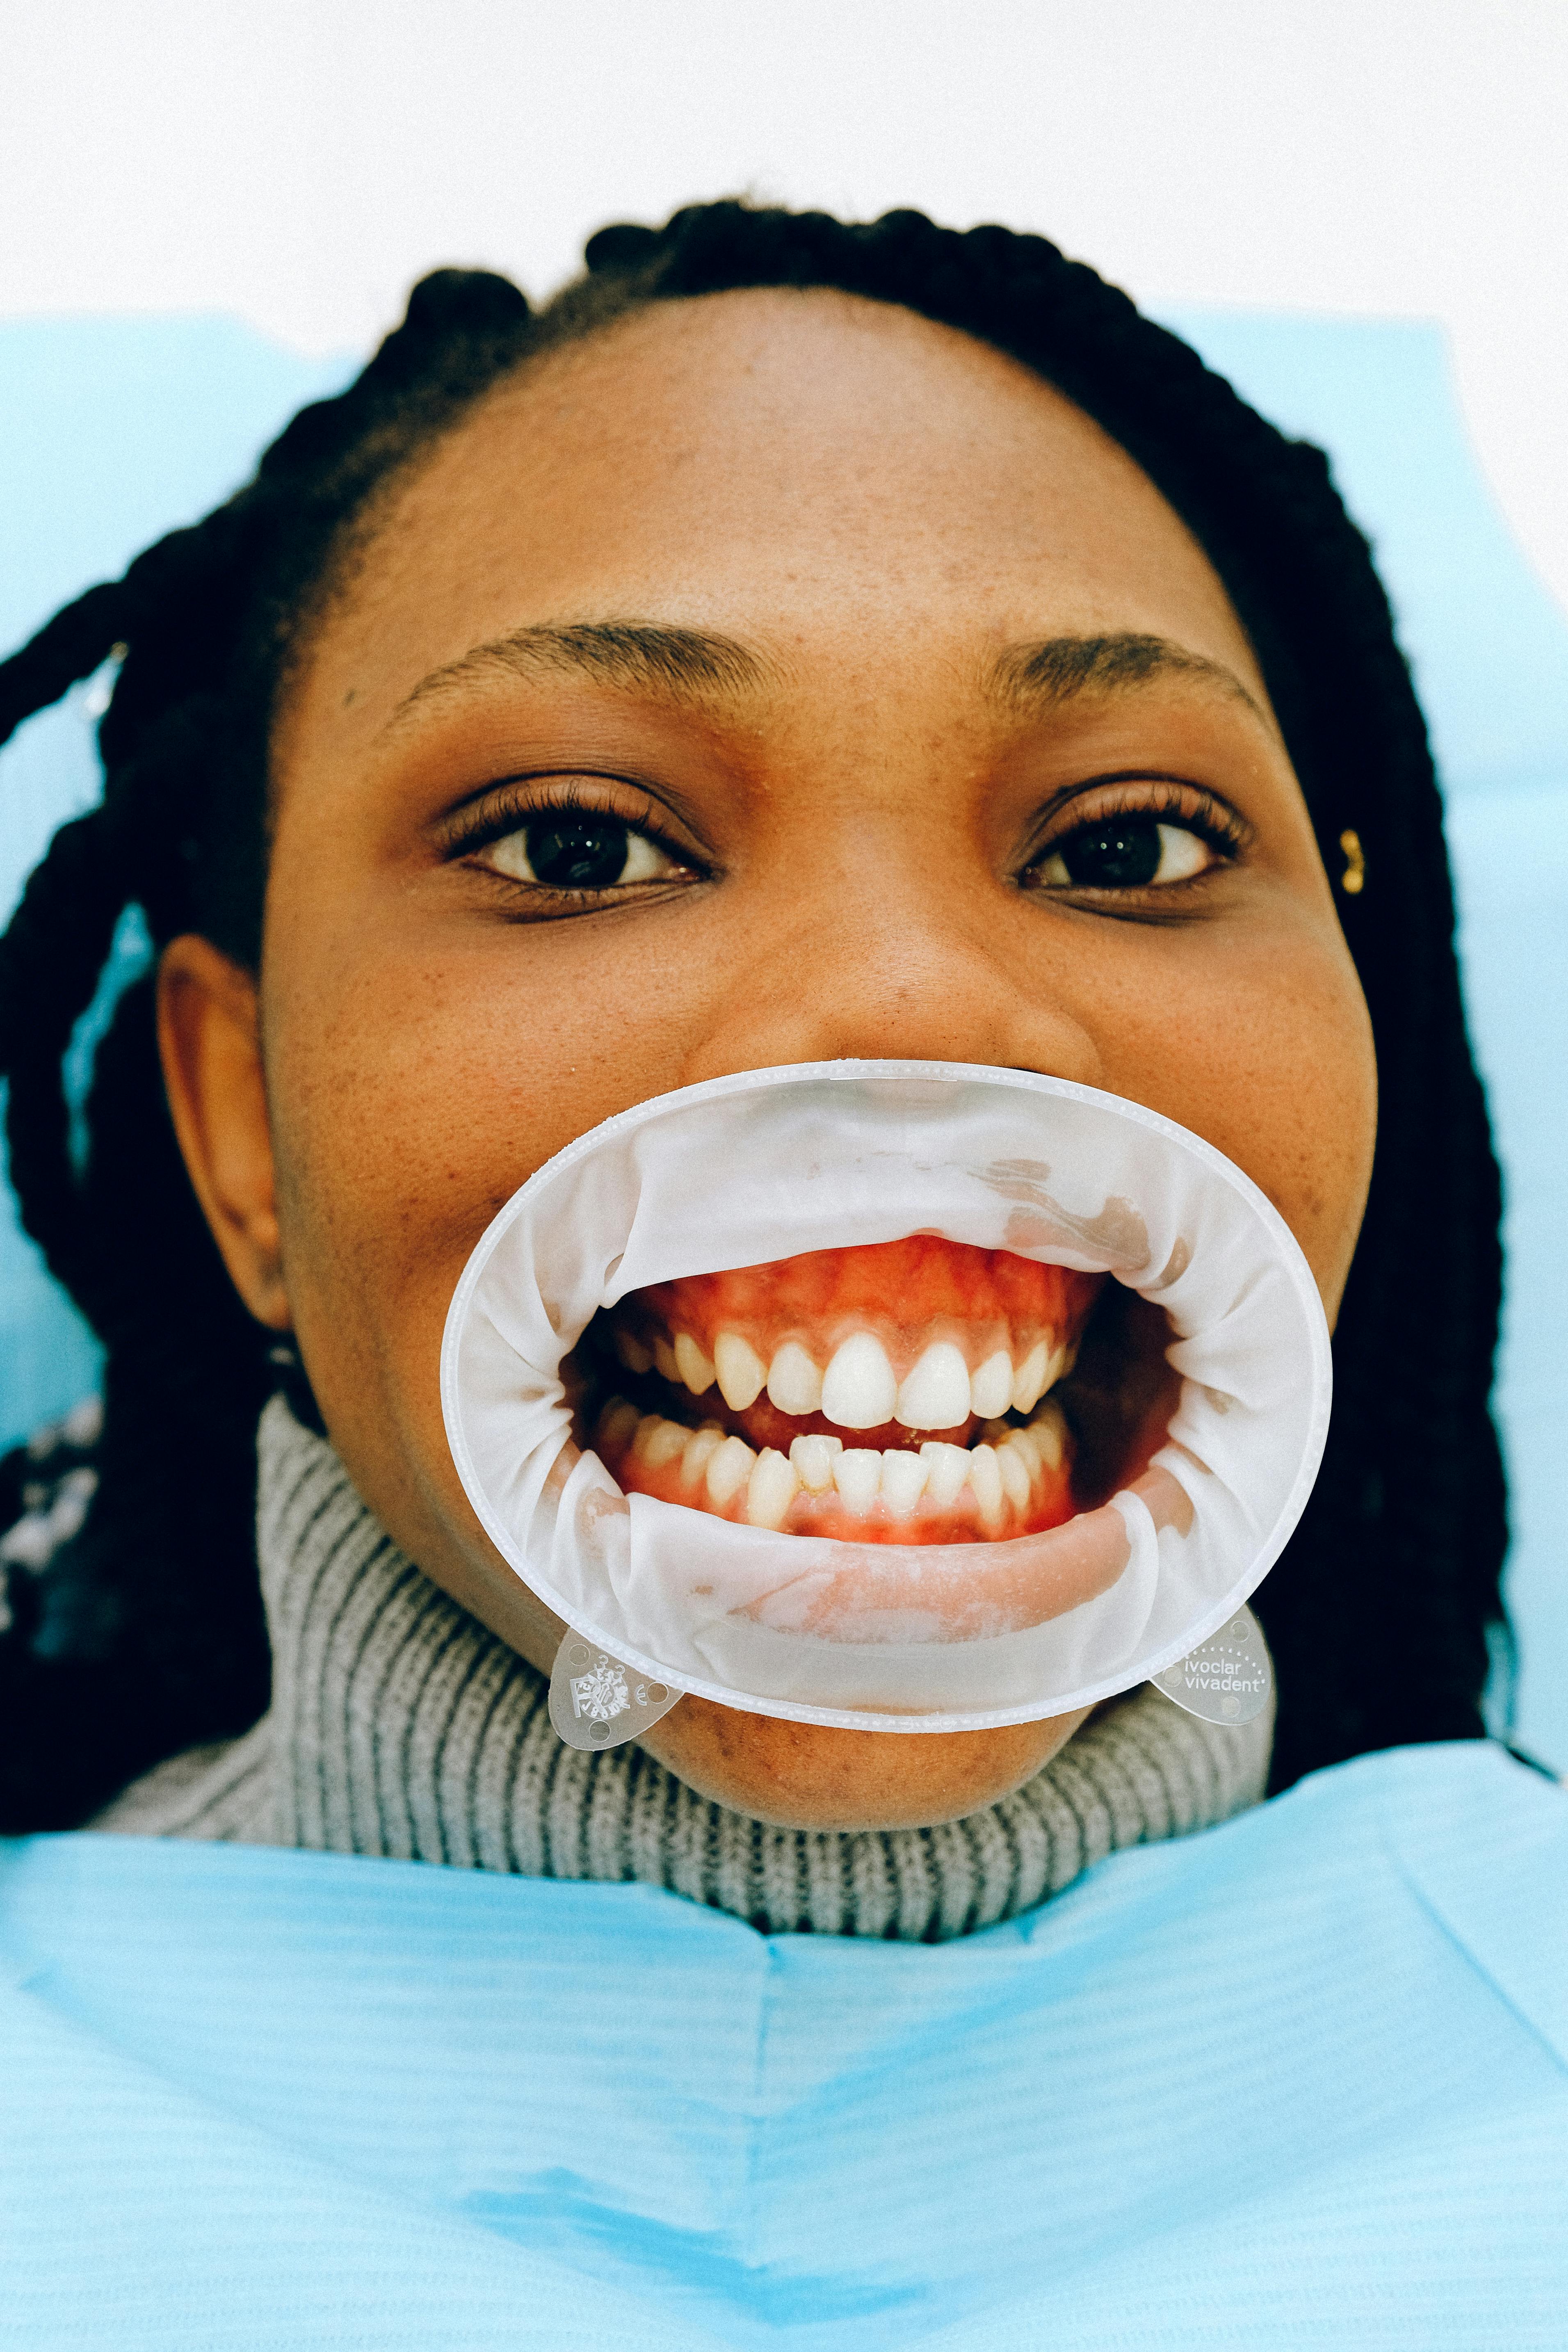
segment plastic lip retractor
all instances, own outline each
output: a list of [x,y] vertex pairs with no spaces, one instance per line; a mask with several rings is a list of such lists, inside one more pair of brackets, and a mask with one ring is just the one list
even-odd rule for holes
[[[590,1130],[537,1171],[499,1213],[471,1255],[448,1309],[440,1371],[446,1427],[461,1483],[489,1537],[516,1573],[568,1624],[551,1692],[552,1719],[574,1746],[609,1746],[647,1727],[684,1692],[786,1720],[910,1733],[984,1728],[1068,1713],[1152,1679],[1202,1713],[1224,1675],[1171,1675],[1206,1643],[1240,1659],[1256,1630],[1243,1604],[1282,1551],[1310,1496],[1327,1434],[1331,1380],[1328,1328],[1311,1272],[1284,1222],[1249,1179],[1210,1145],[1157,1113],[1095,1089],[1015,1070],[924,1062],[844,1060],[739,1074],[647,1101]],[[621,1488],[595,1453],[579,1451],[558,1370],[596,1312],[659,1282],[917,1234],[1109,1275],[1166,1311],[1181,1396],[1148,1469],[1104,1504],[1047,1531],[993,1542],[875,1545],[754,1527]]]

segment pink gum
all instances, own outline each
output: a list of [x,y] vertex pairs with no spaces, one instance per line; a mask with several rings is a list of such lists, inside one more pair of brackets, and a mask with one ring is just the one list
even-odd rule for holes
[[963,1349],[972,1370],[999,1346],[1024,1352],[1042,1337],[1053,1347],[1076,1340],[1104,1277],[925,1235],[893,1243],[806,1254],[772,1264],[682,1278],[631,1295],[619,1312],[627,1328],[648,1334],[687,1332],[710,1354],[721,1331],[742,1333],[766,1362],[784,1339],[798,1338],[814,1352],[830,1349],[850,1331],[870,1329],[882,1340],[900,1377],[933,1337],[952,1338]]

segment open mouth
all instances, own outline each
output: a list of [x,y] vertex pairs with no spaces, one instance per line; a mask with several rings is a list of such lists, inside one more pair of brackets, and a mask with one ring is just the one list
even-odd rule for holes
[[1130,1688],[1188,1653],[1267,1572],[1299,1517],[1323,1448],[1331,1381],[1328,1331],[1311,1270],[1275,1211],[1213,1148],[1148,1109],[1061,1080],[977,1066],[847,1061],[731,1075],[619,1112],[529,1177],[480,1236],[454,1292],[441,1348],[442,1409],[462,1487],[502,1559],[570,1627],[659,1684],[779,1719],[913,1732],[965,1731],[1039,1719]]
[[1163,1441],[1181,1388],[1164,1356],[1173,1333],[1166,1315],[1108,1277],[926,1234],[657,1284],[597,1314],[563,1370],[581,1444],[592,1445],[623,1488],[748,1526],[864,1543],[948,1545],[1036,1534],[1060,1526],[1139,1476]]

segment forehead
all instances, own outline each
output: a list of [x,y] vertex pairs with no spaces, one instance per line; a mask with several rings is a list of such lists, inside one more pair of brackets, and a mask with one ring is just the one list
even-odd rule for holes
[[531,362],[483,401],[391,495],[316,641],[303,698],[367,667],[403,685],[519,626],[634,615],[744,636],[797,673],[885,630],[920,633],[933,653],[955,653],[971,674],[997,646],[1029,635],[1126,630],[1169,637],[1231,667],[1263,698],[1255,659],[1216,575],[1191,534],[1125,451],[1052,386],[993,348],[903,310],[821,289],[760,289],[657,305]]

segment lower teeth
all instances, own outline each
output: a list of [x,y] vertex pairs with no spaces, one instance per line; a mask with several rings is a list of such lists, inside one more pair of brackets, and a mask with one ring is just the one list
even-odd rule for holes
[[712,1423],[693,1430],[615,1399],[601,1416],[595,1442],[612,1467],[620,1460],[647,1473],[667,1473],[685,1490],[680,1499],[761,1528],[781,1528],[803,1496],[809,1509],[834,1494],[850,1517],[906,1520],[925,1502],[931,1512],[973,1517],[990,1532],[1010,1517],[1023,1519],[1049,1486],[1059,1486],[1066,1458],[1066,1425],[1055,1401],[1046,1402],[1025,1428],[993,1423],[971,1449],[939,1441],[926,1441],[918,1451],[847,1447],[836,1437],[811,1433],[795,1438],[787,1456],[772,1447],[757,1451]]

